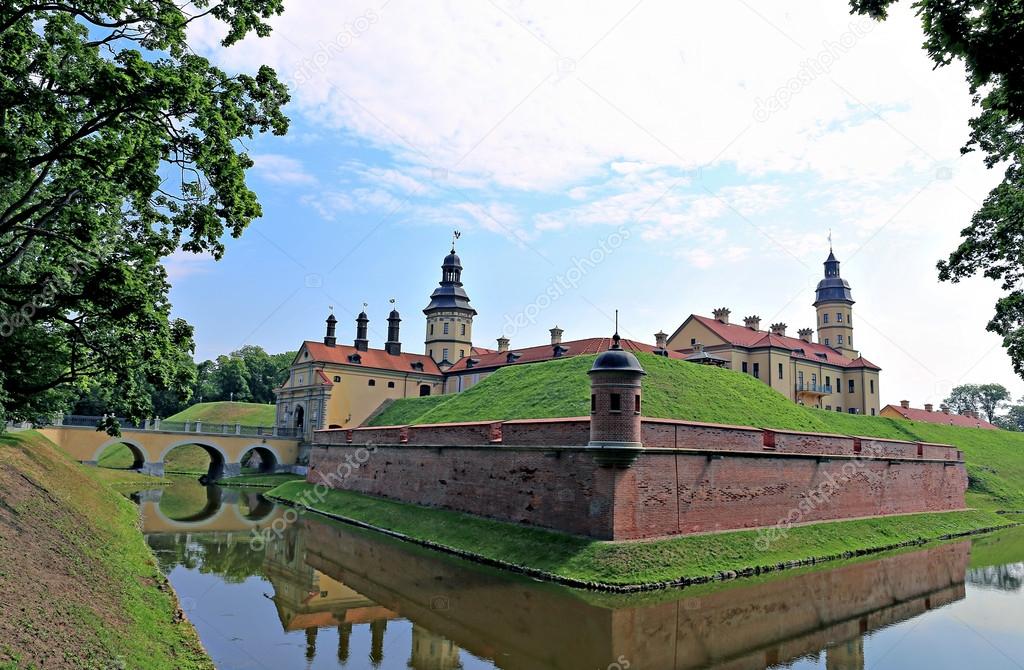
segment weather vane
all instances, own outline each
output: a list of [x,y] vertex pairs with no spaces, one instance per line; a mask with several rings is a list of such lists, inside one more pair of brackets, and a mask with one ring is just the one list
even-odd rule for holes
[[455,248],[455,243],[461,236],[461,232],[457,230],[453,230],[452,247],[452,251],[454,254]]
[[828,239],[830,247],[830,252],[832,249],[832,230],[830,227],[828,235]]

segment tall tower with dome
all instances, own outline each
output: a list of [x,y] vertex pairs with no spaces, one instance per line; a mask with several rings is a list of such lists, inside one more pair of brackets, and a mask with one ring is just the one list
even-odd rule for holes
[[850,358],[855,358],[859,356],[853,342],[852,307],[854,303],[849,283],[840,276],[840,264],[830,246],[830,253],[824,264],[824,276],[817,285],[814,306],[817,312],[818,339],[820,343],[830,346],[841,354]]
[[426,316],[425,354],[435,361],[443,371],[472,353],[472,331],[473,319],[477,312],[472,306],[461,281],[462,267],[460,257],[456,254],[455,243],[459,236],[457,230],[453,236],[451,251],[443,260],[441,281],[432,294],[428,305],[423,311]]

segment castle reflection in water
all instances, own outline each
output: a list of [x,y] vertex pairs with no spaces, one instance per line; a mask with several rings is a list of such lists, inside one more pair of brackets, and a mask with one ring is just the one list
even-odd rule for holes
[[281,512],[250,499],[221,497],[221,507],[238,506],[231,516],[208,508],[209,519],[189,517],[187,528],[172,529],[174,522],[143,504],[144,525],[163,568],[205,562],[204,568],[235,579],[260,574],[273,586],[273,604],[284,632],[306,631],[306,661],[323,654],[317,639],[326,630],[336,631],[339,666],[348,663],[353,635],[370,637],[370,663],[379,665],[396,647],[386,645],[389,623],[407,619],[412,627],[407,666],[421,670],[461,669],[462,650],[505,670],[622,667],[621,659],[634,668],[701,668],[759,669],[787,664],[799,658],[823,659],[828,669],[863,669],[865,635],[965,598],[965,578],[996,588],[1019,588],[1021,576],[989,569],[968,571],[970,541],[958,542],[820,569],[798,571],[704,587],[621,596],[571,590],[491,570],[356,529],[307,518],[287,526],[281,538],[255,553],[248,545],[252,527],[268,527]]

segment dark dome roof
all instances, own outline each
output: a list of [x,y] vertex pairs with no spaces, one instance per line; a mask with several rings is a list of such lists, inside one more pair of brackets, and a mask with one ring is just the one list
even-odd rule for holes
[[596,372],[634,372],[640,374],[646,374],[635,355],[631,352],[621,349],[617,333],[612,348],[598,355],[588,374]]
[[365,311],[361,311],[357,316],[357,320],[367,320],[368,322],[368,317]]
[[443,263],[443,267],[461,267],[461,261],[459,256],[452,250],[444,259]]
[[398,319],[400,318],[399,311],[398,313],[397,309],[393,309],[390,313],[389,316],[389,320],[393,320]]
[[338,321],[337,320],[332,312],[328,317],[326,321],[329,323],[335,323]]

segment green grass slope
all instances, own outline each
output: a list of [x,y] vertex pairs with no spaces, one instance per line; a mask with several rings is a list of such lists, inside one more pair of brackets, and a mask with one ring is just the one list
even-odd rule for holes
[[123,483],[126,473],[107,473],[75,463],[55,445],[34,431],[0,436],[0,668],[120,668],[192,670],[213,668],[190,623],[181,616],[175,597],[138,528],[138,508],[107,484],[111,478]]
[[[644,379],[644,416],[794,430],[947,443],[964,450],[971,482],[972,503],[985,507],[1024,510],[1024,433],[964,428],[832,412],[796,405],[755,378],[730,370],[695,365],[648,354],[638,354],[647,375]],[[589,414],[589,384],[587,374],[595,356],[581,356],[547,362],[503,368],[463,393],[424,399],[397,400],[376,417],[370,425],[396,425],[461,421],[582,416]]]
[[244,426],[272,426],[275,421],[275,406],[267,404],[219,401],[195,404],[164,420],[168,422],[200,421],[213,424],[240,424]]

